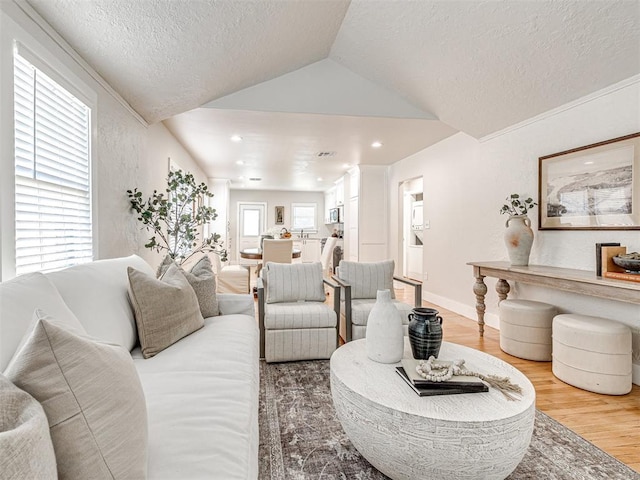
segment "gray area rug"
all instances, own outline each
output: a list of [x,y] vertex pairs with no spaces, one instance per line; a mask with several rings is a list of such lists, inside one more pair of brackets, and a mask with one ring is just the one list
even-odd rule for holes
[[[260,480],[301,480],[306,479],[375,480],[388,478],[368,463],[353,446],[342,429],[333,407],[330,389],[329,362],[325,360],[276,364],[260,363],[260,404],[259,408],[260,428]],[[543,413],[537,410],[532,442],[524,459],[508,479],[583,480],[599,479],[606,480],[640,480],[640,475]]]

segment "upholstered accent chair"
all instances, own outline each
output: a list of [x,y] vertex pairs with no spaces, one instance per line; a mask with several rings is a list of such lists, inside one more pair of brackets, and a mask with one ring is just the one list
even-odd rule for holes
[[[341,286],[341,312],[345,321],[340,323],[340,335],[347,342],[365,337],[368,316],[376,301],[377,290],[389,289],[391,293],[393,304],[400,312],[402,317],[405,335],[408,335],[408,316],[414,307],[421,306],[422,300],[422,283],[394,275],[394,269],[395,265],[393,260],[384,260],[386,261],[365,263],[361,262],[341,261],[336,274],[331,278]],[[406,304],[395,299],[393,280],[412,286],[414,290],[414,305]]]
[[215,253],[209,253],[208,255],[211,261],[213,270],[216,276],[216,289],[217,293],[226,293],[245,294],[249,293],[250,287],[250,268],[239,265],[228,265],[222,266],[219,255]]
[[[340,286],[323,277],[321,263],[285,264],[268,262],[264,267],[258,281],[258,303],[260,338],[260,357],[269,362],[279,362],[316,359],[329,359],[338,344],[338,320],[340,312],[339,296]],[[326,297],[324,288],[325,284],[333,289],[333,307],[325,303]]]

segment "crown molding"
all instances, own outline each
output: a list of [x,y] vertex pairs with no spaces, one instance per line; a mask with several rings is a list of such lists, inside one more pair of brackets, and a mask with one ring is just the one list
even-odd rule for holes
[[43,17],[42,17],[24,0],[13,0],[13,3],[32,21],[58,46],[84,71],[95,81],[139,122],[145,127],[149,127],[149,123],[118,93],[70,46],[62,36],[55,31],[46,21]]

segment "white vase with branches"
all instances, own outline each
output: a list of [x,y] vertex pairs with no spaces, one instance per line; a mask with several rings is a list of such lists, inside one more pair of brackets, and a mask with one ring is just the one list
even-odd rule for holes
[[504,239],[511,265],[516,266],[528,266],[530,254],[534,238],[534,234],[531,228],[531,222],[526,213],[537,204],[531,197],[522,197],[518,194],[512,194],[506,198],[506,203],[501,207],[500,214],[509,214],[509,217],[505,224],[506,228]]

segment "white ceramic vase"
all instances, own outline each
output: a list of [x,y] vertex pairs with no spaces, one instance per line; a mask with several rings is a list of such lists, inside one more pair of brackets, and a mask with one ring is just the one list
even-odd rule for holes
[[390,290],[378,290],[375,304],[372,309],[367,320],[366,337],[366,348],[368,358],[379,363],[394,363],[398,362],[402,359],[404,350],[404,336],[401,312],[392,303]]
[[527,266],[529,262],[529,257],[534,237],[530,220],[526,215],[513,215],[505,222],[506,229],[504,238],[510,261],[512,266]]

